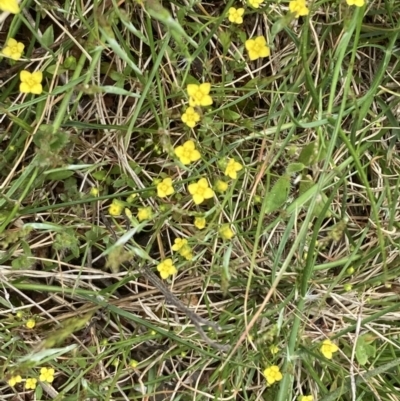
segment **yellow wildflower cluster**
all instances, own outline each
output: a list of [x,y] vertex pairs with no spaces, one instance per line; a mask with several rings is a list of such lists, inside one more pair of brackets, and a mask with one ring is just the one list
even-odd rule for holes
[[[52,383],[54,379],[55,370],[53,368],[49,368],[43,367],[40,371],[39,380],[43,382]],[[33,390],[35,389],[37,385],[38,379],[34,378],[27,378],[25,382],[25,389],[28,390]],[[8,381],[8,385],[12,387],[22,382],[23,380],[21,376],[19,375],[12,375]]]
[[26,323],[26,327],[29,329],[33,329],[35,327],[36,323],[34,319],[32,318],[30,319],[28,319]]
[[241,164],[233,159],[229,159],[226,165],[225,171],[225,175],[233,179],[236,179],[237,177],[237,172],[239,172],[243,167]]
[[264,0],[248,0],[248,2],[251,6],[255,8],[259,8],[261,4],[262,4]]
[[187,90],[189,97],[189,105],[192,107],[200,106],[204,107],[209,106],[214,102],[209,94],[211,87],[211,83],[203,83],[199,85],[195,84],[187,84]]
[[305,396],[307,395],[303,395],[299,397],[298,400],[299,401],[313,401],[313,396],[311,395]]
[[220,228],[219,233],[222,238],[226,240],[231,240],[234,236],[235,234],[227,223]]
[[139,222],[140,222],[151,219],[153,215],[153,212],[151,207],[145,207],[143,208],[138,208],[137,218]]
[[271,385],[278,381],[282,380],[283,377],[278,366],[277,365],[273,365],[271,366],[266,368],[263,372],[264,375],[267,381],[268,385]]
[[192,250],[186,239],[176,238],[174,241],[174,245],[172,246],[172,250],[177,252],[183,257],[187,260],[191,260],[193,257]]
[[194,108],[192,107],[188,107],[185,112],[181,117],[182,122],[183,122],[188,126],[191,128],[194,128],[196,124],[200,119],[200,114],[196,112]]

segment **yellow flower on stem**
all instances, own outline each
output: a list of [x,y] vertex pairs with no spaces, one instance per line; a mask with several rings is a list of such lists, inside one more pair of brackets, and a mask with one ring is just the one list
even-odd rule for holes
[[223,193],[228,189],[228,183],[224,181],[220,180],[219,180],[215,183],[214,187],[216,192]]
[[139,222],[141,222],[145,220],[148,220],[152,218],[152,208],[150,207],[143,207],[145,208],[140,208],[138,209],[137,218]]
[[364,6],[365,2],[365,0],[346,0],[346,1],[349,6],[356,5],[354,6],[360,7]]
[[240,24],[244,23],[243,22],[243,20],[244,8],[239,8],[237,9],[233,7],[231,7],[228,11],[228,20],[233,23]]
[[182,164],[186,165],[199,160],[201,156],[200,152],[195,148],[195,144],[192,140],[188,140],[183,145],[175,147],[174,151],[176,155],[179,159]]
[[120,201],[116,199],[114,199],[109,207],[108,211],[111,216],[120,216],[124,208],[124,204]]
[[220,228],[219,232],[222,238],[226,240],[231,240],[235,234],[227,223]]
[[31,389],[32,390],[36,389],[37,383],[37,379],[35,378],[28,378],[26,381],[25,385],[25,389],[27,390]]
[[245,47],[247,50],[251,61],[258,60],[256,59],[261,58],[268,57],[270,54],[270,50],[268,46],[267,45],[266,40],[263,36],[259,36],[254,39],[250,39],[246,40],[245,45]]
[[197,113],[193,107],[188,107],[185,112],[181,117],[182,122],[183,122],[188,126],[191,128],[194,128],[197,122],[200,121],[200,117],[199,113]]
[[32,319],[28,319],[26,323],[26,327],[29,329],[33,329],[34,328],[36,324],[35,320],[31,318]]
[[321,353],[328,359],[332,359],[333,353],[337,352],[339,349],[337,345],[333,343],[328,339],[324,340],[320,349]]
[[166,178],[164,178],[157,186],[157,195],[161,198],[163,198],[173,194],[174,193],[174,189],[172,183],[172,179],[168,177]]
[[304,0],[294,0],[289,2],[289,11],[295,15],[295,18],[299,18],[301,16],[305,16],[309,14],[309,9],[307,8],[306,1]]
[[307,395],[309,396],[301,395],[303,396],[299,396],[298,401],[313,401],[313,396],[311,395]]
[[17,383],[21,383],[22,381],[22,377],[19,375],[14,375],[16,376],[12,376],[8,381],[9,386],[14,387]]
[[193,258],[192,250],[190,246],[189,245],[185,245],[180,249],[179,254],[187,260],[192,260]]
[[43,76],[42,72],[38,71],[31,73],[29,71],[23,70],[20,73],[20,77],[21,81],[20,86],[20,92],[23,93],[29,93],[36,94],[38,95],[42,93],[43,89],[41,82],[42,82]]
[[214,191],[210,188],[208,183],[206,179],[205,178],[201,178],[197,183],[189,184],[188,187],[189,193],[192,195],[194,203],[197,205],[201,204],[205,199],[209,199],[213,197],[214,195]]
[[189,104],[191,107],[200,106],[208,106],[214,102],[209,94],[211,87],[211,83],[204,83],[199,85],[193,84],[188,84],[187,90],[189,97]]
[[259,8],[261,4],[264,1],[262,0],[249,0],[248,2],[251,6],[255,8]]
[[40,373],[39,379],[44,382],[52,383],[54,379],[54,375],[55,371],[53,368],[41,368]]
[[20,12],[20,9],[17,0],[0,0],[0,10],[14,14],[16,14]]
[[278,381],[282,380],[283,377],[278,366],[276,365],[272,365],[264,370],[263,373],[266,378],[268,385],[271,385]]
[[244,167],[238,162],[237,162],[233,159],[229,159],[225,169],[225,175],[231,177],[229,178],[236,179],[237,177],[237,172],[241,170]]
[[173,275],[177,273],[177,270],[173,263],[172,259],[168,258],[161,262],[157,265],[157,270],[159,271],[161,278],[166,279],[171,275]]
[[25,47],[23,43],[19,42],[12,38],[9,38],[7,42],[5,47],[3,48],[2,53],[3,55],[12,59],[16,61],[20,59],[22,55],[24,48]]
[[206,225],[206,219],[203,217],[195,217],[194,223],[195,227],[199,229],[200,230],[204,229]]
[[176,238],[174,241],[174,245],[172,246],[172,250],[177,252],[181,250],[186,244],[187,246],[187,241],[186,239]]

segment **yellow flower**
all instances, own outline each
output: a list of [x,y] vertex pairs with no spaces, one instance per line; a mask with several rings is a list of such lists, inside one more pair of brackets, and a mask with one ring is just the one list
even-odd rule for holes
[[172,259],[168,258],[169,259],[166,259],[157,265],[157,269],[160,273],[161,278],[166,279],[171,275],[173,275],[177,273],[177,269],[176,268],[173,264]]
[[37,379],[35,378],[28,378],[26,381],[25,385],[25,389],[27,390],[32,389],[33,391],[36,387],[37,383]]
[[52,368],[41,368],[40,373],[39,379],[44,382],[48,382],[49,383],[53,382],[55,370]]
[[26,327],[29,329],[33,329],[35,327],[36,323],[34,319],[28,319],[26,323]]
[[139,222],[141,222],[145,220],[148,220],[152,218],[152,208],[150,207],[143,207],[145,208],[140,208],[138,209],[137,218]]
[[99,189],[95,187],[92,187],[90,191],[90,195],[94,197],[97,197],[99,194]]
[[262,0],[249,0],[248,2],[251,6],[255,8],[259,8],[261,4],[264,1]]
[[120,201],[116,199],[114,199],[109,207],[109,214],[112,216],[117,216],[121,214],[124,208],[124,204]]
[[309,10],[306,5],[306,1],[304,0],[294,0],[289,2],[289,11],[294,14],[295,14],[295,18],[298,18],[300,16],[305,16],[309,14]]
[[17,0],[0,0],[0,9],[1,11],[5,11],[14,14],[16,14],[20,12],[20,9]]
[[214,191],[210,188],[208,183],[206,179],[205,178],[201,178],[197,183],[189,184],[188,187],[189,193],[192,195],[194,203],[197,205],[201,204],[205,199],[209,199],[213,197],[214,195]]
[[173,194],[174,193],[174,189],[172,183],[172,179],[168,177],[167,177],[161,182],[157,185],[157,195],[161,198],[163,198]]
[[269,348],[272,355],[274,355],[278,353],[279,352],[279,348],[278,346],[273,344],[273,346],[272,344]]
[[246,40],[245,45],[246,48],[248,52],[250,60],[254,61],[260,58],[268,57],[270,54],[270,50],[266,43],[266,39],[262,36],[259,36],[254,39],[250,39]]
[[281,372],[280,371],[278,366],[274,365],[272,365],[264,370],[263,373],[266,378],[268,385],[271,385],[278,381],[282,380],[283,377]]
[[186,244],[187,246],[187,241],[186,239],[176,238],[174,241],[174,245],[172,246],[172,250],[177,252],[181,250]]
[[194,128],[197,122],[200,121],[200,117],[199,113],[197,113],[193,107],[188,107],[185,112],[181,117],[182,122],[183,122],[188,126],[191,128]]
[[206,219],[203,217],[195,217],[194,223],[195,227],[199,229],[200,230],[204,229],[206,225]]
[[211,83],[204,83],[199,85],[193,84],[188,84],[187,89],[189,97],[189,104],[191,107],[200,106],[208,106],[212,104],[213,100],[209,94],[211,87]]
[[230,22],[238,24],[242,24],[243,22],[243,20],[244,8],[239,8],[237,9],[233,7],[231,7],[228,11],[228,18]]
[[228,188],[228,183],[224,181],[220,180],[218,180],[215,184],[215,190],[220,193],[224,193]]
[[129,363],[129,366],[132,368],[136,368],[138,366],[139,362],[135,360],[131,360]]
[[300,396],[299,396],[298,400],[301,401],[313,401],[313,396],[311,395],[307,396],[304,395]]
[[8,381],[9,386],[14,387],[17,383],[21,383],[22,381],[22,377],[19,375],[14,375],[16,376],[12,376]]
[[192,260],[193,258],[193,256],[191,248],[189,245],[185,245],[180,249],[179,254],[187,260]]
[[332,359],[333,353],[337,352],[339,349],[337,345],[333,343],[328,339],[324,340],[320,349],[321,353],[328,359]]
[[14,60],[18,60],[20,59],[25,46],[24,45],[23,43],[19,42],[12,38],[9,38],[7,42],[5,47],[3,48],[2,53],[5,56],[10,58]]
[[356,5],[354,6],[360,7],[364,6],[365,2],[365,0],[346,0],[346,1],[349,6]]
[[236,179],[237,177],[237,172],[241,170],[244,167],[238,162],[237,162],[233,159],[229,159],[225,170],[225,175],[231,177],[229,178]]
[[223,239],[228,240],[232,239],[235,234],[234,233],[228,224],[226,224],[221,227],[219,231],[220,234]]
[[29,71],[23,70],[20,73],[20,77],[21,81],[20,86],[20,92],[23,93],[41,94],[43,90],[41,82],[43,78],[43,75],[41,71],[38,71],[31,73]]
[[201,156],[200,152],[195,148],[195,144],[192,140],[188,140],[183,145],[175,147],[174,151],[176,155],[179,159],[182,164],[186,165],[199,160]]

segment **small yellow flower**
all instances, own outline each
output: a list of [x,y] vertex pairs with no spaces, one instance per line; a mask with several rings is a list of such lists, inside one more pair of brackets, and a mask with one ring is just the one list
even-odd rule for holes
[[276,365],[272,365],[264,370],[263,373],[266,378],[268,385],[271,385],[278,381],[282,380],[283,377],[278,366]]
[[332,359],[333,353],[337,352],[339,349],[337,345],[333,343],[328,339],[324,340],[320,349],[321,353],[328,359]]
[[205,199],[209,199],[213,197],[214,195],[214,191],[210,188],[208,183],[206,179],[205,178],[201,178],[197,183],[189,184],[188,187],[189,193],[192,195],[194,203],[197,205],[201,204]]
[[225,173],[224,172],[225,175],[231,177],[229,178],[236,179],[237,177],[237,172],[241,170],[244,167],[238,162],[237,162],[233,159],[229,159],[229,160],[226,166]]
[[33,329],[34,328],[36,324],[35,320],[31,318],[32,319],[28,319],[26,323],[26,327],[29,329]]
[[21,383],[22,381],[22,377],[19,375],[14,375],[16,376],[12,376],[8,381],[9,386],[14,387],[17,383]]
[[9,38],[7,42],[5,47],[3,48],[2,53],[5,56],[17,61],[21,58],[24,48],[25,47],[23,43],[19,42],[12,38]]
[[251,6],[255,8],[259,8],[261,4],[264,1],[262,0],[249,0],[248,2]]
[[90,195],[94,197],[97,197],[99,194],[99,189],[95,187],[92,187],[90,191]]
[[173,194],[174,193],[174,189],[172,183],[172,179],[168,177],[167,177],[161,182],[157,185],[157,195],[161,198],[163,198]]
[[181,250],[186,244],[187,246],[187,241],[186,239],[176,238],[174,241],[174,245],[172,246],[172,250],[177,252]]
[[120,201],[116,199],[114,199],[109,207],[108,211],[111,216],[117,216],[121,215],[121,214],[124,209],[124,204]]
[[17,311],[16,316],[18,319],[22,319],[24,315],[25,314],[21,311]]
[[273,346],[272,344],[269,348],[272,355],[274,355],[278,353],[279,352],[279,348],[278,346],[273,344]]
[[145,208],[140,208],[138,209],[137,218],[139,222],[141,222],[145,220],[148,220],[152,218],[152,208],[150,207],[143,207]]
[[139,362],[135,360],[131,360],[129,363],[129,366],[132,368],[136,368],[139,364]]
[[246,40],[245,45],[245,47],[247,50],[251,61],[258,60],[256,59],[261,58],[268,57],[270,54],[270,50],[266,43],[266,39],[262,36],[259,36],[254,39],[250,39]]
[[224,225],[220,228],[219,233],[222,238],[226,240],[231,240],[235,234],[234,233],[228,224]]
[[233,23],[240,24],[244,23],[243,22],[243,20],[244,8],[239,8],[237,9],[233,7],[231,7],[228,11],[228,20]]
[[31,73],[29,71],[23,70],[20,73],[20,77],[21,81],[19,89],[20,88],[21,93],[27,93],[37,94],[37,95],[41,94],[43,90],[41,82],[42,82],[43,76],[42,72],[38,71]]
[[309,9],[307,8],[306,1],[304,0],[294,0],[289,2],[289,11],[295,15],[295,18],[298,18],[300,16],[305,16],[309,14]]
[[195,227],[199,229],[200,230],[204,229],[206,225],[206,219],[203,217],[195,217],[194,223]]
[[185,245],[180,249],[179,254],[187,260],[192,260],[193,258],[193,256],[191,248],[189,245]]
[[224,193],[228,188],[228,183],[224,181],[220,180],[218,180],[215,184],[215,191],[220,193]]
[[183,145],[175,147],[174,151],[176,155],[179,159],[182,164],[186,165],[199,160],[201,156],[200,152],[195,148],[195,144],[192,140],[188,140]]
[[197,122],[200,121],[200,117],[199,113],[197,113],[193,107],[188,107],[185,112],[185,113],[182,114],[181,119],[185,124],[191,128],[194,128]]
[[191,107],[200,106],[208,106],[214,102],[209,94],[211,87],[211,83],[204,83],[199,85],[193,84],[188,84],[187,90],[189,97],[189,104]]
[[36,389],[37,381],[37,379],[35,378],[28,378],[26,381],[25,385],[25,389],[27,390],[31,389],[32,390]]
[[17,0],[0,0],[0,9],[1,11],[5,11],[14,14],[16,14],[20,12],[20,9]]
[[360,7],[364,6],[365,2],[365,0],[346,0],[346,1],[349,6],[356,5],[354,6]]
[[309,396],[301,395],[303,396],[299,396],[298,401],[313,401],[313,396],[311,395],[307,395]]
[[40,373],[39,379],[44,382],[52,383],[54,379],[54,375],[55,371],[53,368],[41,368]]
[[161,278],[166,279],[171,275],[173,275],[177,273],[177,270],[173,263],[172,259],[168,258],[161,262],[157,265],[157,270],[159,271]]

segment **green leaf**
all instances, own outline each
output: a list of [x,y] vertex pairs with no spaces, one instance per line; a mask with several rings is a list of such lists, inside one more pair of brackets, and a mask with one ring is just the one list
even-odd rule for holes
[[230,33],[227,31],[220,31],[219,34],[219,40],[223,48],[223,53],[226,54],[230,45],[232,41]]
[[54,44],[54,34],[53,25],[50,25],[43,34],[41,40],[41,44],[45,46],[43,47],[49,47]]
[[289,164],[286,170],[287,175],[288,174],[291,174],[299,172],[303,170],[306,166],[302,163],[293,163]]
[[63,171],[58,171],[47,174],[46,177],[47,180],[56,181],[63,180],[72,176],[74,173],[73,171],[65,170],[61,170]]
[[287,201],[290,189],[291,184],[289,175],[284,175],[277,180],[270,191],[266,196],[266,202],[265,213],[268,214],[273,212],[277,210]]
[[361,336],[357,339],[356,348],[356,358],[359,364],[363,366],[367,363],[369,358],[375,356],[376,348],[374,344],[369,341],[369,334],[366,334]]

